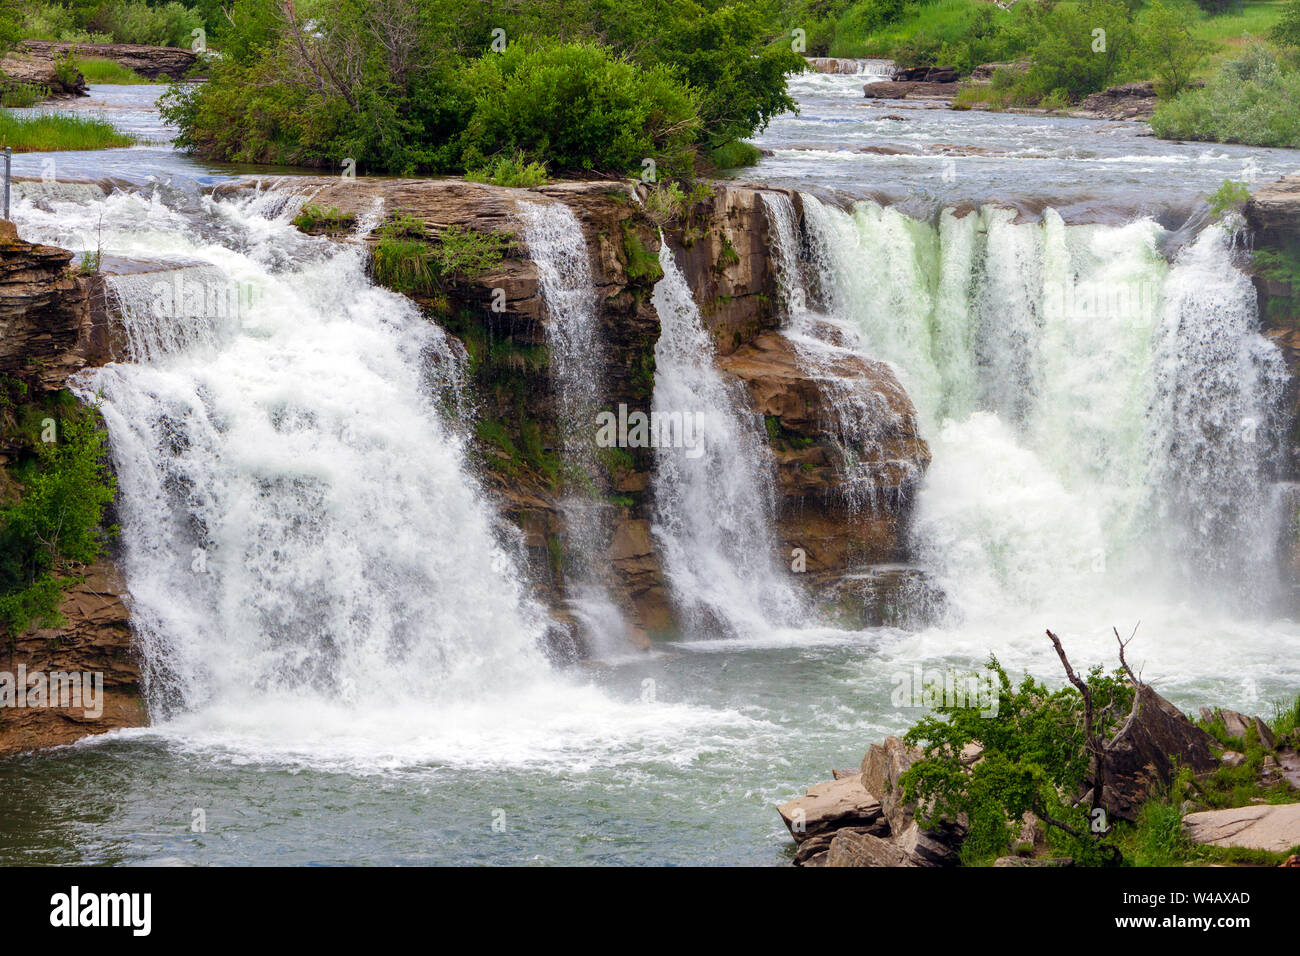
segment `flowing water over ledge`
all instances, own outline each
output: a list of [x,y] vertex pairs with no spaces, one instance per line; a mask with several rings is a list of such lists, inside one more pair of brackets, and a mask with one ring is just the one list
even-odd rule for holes
[[[135,361],[89,373],[79,387],[103,402],[124,498],[122,520],[136,619],[149,661],[154,725],[0,763],[0,861],[35,863],[783,863],[791,848],[773,807],[837,767],[856,766],[869,743],[912,724],[922,712],[893,705],[894,677],[918,664],[972,666],[995,650],[1008,669],[1054,678],[1058,667],[1041,629],[1062,631],[1076,660],[1111,661],[1110,627],[1142,623],[1136,657],[1162,692],[1184,706],[1219,703],[1254,711],[1300,687],[1300,626],[1259,610],[1256,544],[1268,519],[1267,442],[1198,448],[1197,439],[1255,415],[1264,438],[1277,374],[1222,236],[1206,230],[1169,264],[1157,223],[1071,227],[1053,213],[1026,224],[997,209],[921,222],[869,203],[848,212],[805,195],[806,249],[784,249],[793,335],[806,317],[841,327],[865,354],[891,362],[910,391],[936,456],[919,504],[917,545],[954,605],[950,617],[916,630],[841,631],[809,622],[771,584],[761,558],[707,534],[706,515],[726,506],[741,530],[764,520],[691,474],[665,475],[663,533],[684,550],[677,587],[734,628],[700,629],[647,654],[556,672],[536,653],[537,622],[510,552],[491,535],[489,506],[463,462],[463,435],[426,395],[457,386],[458,352],[403,299],[369,284],[357,249],[299,235],[282,200],[216,202],[190,189],[18,202],[23,236],[93,249],[102,215],[106,251],[149,259],[164,251],[198,275],[249,288],[250,311],[189,339],[166,335],[129,281],[117,289],[131,325]],[[697,316],[669,258],[655,299],[665,326],[656,388],[711,395],[727,459],[713,466],[731,482],[753,481],[761,461],[715,372],[692,364]],[[1087,283],[1156,290],[1115,325],[1050,308]],[[812,190],[836,179],[794,170],[780,154],[750,173]],[[1152,507],[1151,489],[1168,489],[1169,514]],[[206,811],[207,832],[190,831],[193,810]],[[721,560],[743,573],[698,571]],[[1005,131],[1021,118],[981,117]],[[195,572],[196,548],[211,571]]]

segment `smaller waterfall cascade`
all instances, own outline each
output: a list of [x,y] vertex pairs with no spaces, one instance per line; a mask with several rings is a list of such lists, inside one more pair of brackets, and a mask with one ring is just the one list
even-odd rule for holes
[[652,296],[662,326],[655,350],[656,367],[652,411],[658,418],[702,422],[700,441],[694,448],[661,443],[656,452],[654,533],[660,545],[671,588],[690,632],[749,637],[802,622],[806,610],[801,596],[779,563],[773,533],[773,466],[756,422],[746,413],[742,386],[725,381],[714,364],[715,352],[690,289],[665,240],[658,256],[664,273]]
[[899,486],[897,473],[882,483],[881,469],[913,471],[913,465],[896,461],[886,464],[890,456],[884,451],[889,436],[897,431],[910,403],[891,375],[873,376],[863,375],[864,363],[869,373],[875,361],[864,354],[859,330],[852,322],[810,306],[811,296],[804,279],[799,227],[793,202],[785,193],[767,192],[762,195],[773,237],[772,257],[785,313],[784,335],[794,344],[803,367],[830,399],[824,404],[830,419],[822,424],[835,439],[840,458],[841,494],[850,511],[878,510],[897,505],[885,491]]
[[601,497],[609,481],[597,458],[597,415],[608,403],[603,371],[606,359],[587,245],[574,211],[564,204],[521,202],[517,207],[530,253],[538,268],[540,289],[549,315],[546,330],[566,463],[584,477],[583,487],[568,490],[561,504],[569,536],[569,599],[593,649],[602,655],[623,652],[630,646],[626,625],[603,580],[609,571],[603,560],[610,540],[610,505]]

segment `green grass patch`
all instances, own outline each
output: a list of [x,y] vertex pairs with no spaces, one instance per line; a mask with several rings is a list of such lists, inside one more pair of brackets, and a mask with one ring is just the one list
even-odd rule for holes
[[549,178],[545,164],[538,162],[529,162],[519,153],[513,155],[497,157],[483,166],[466,172],[465,178],[470,181],[515,188],[527,188],[548,184]]
[[437,295],[444,292],[449,283],[458,279],[471,279],[489,270],[501,261],[508,240],[504,236],[482,233],[452,225],[430,240],[423,221],[413,217],[398,217],[381,227],[379,240],[374,249],[371,267],[375,280],[390,289],[407,294]]
[[656,255],[650,253],[645,247],[639,235],[628,227],[626,221],[622,225],[624,250],[627,260],[627,275],[631,281],[645,280],[652,284],[662,278],[663,271]]
[[314,204],[306,204],[292,221],[293,225],[303,232],[312,233],[320,232],[333,233],[346,230],[354,226],[356,222],[356,215],[349,213],[343,213],[333,206],[327,208]]
[[115,61],[103,58],[89,57],[77,60],[78,68],[88,84],[142,84],[150,81]]
[[40,152],[64,150],[91,150],[131,146],[135,142],[134,138],[117,130],[107,120],[74,114],[46,113],[29,116],[22,116],[0,112],[0,148],[9,147],[15,152]]
[[720,170],[733,169],[754,166],[762,159],[762,152],[750,143],[740,140],[734,140],[708,151],[708,161],[714,167]]
[[45,99],[50,95],[47,87],[40,85],[14,82],[0,89],[0,107],[11,108],[29,108]]

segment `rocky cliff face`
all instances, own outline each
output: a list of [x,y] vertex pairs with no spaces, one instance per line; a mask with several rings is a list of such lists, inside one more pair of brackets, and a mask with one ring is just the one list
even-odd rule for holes
[[[1287,408],[1291,416],[1288,464],[1291,478],[1300,477],[1300,175],[1288,175],[1276,182],[1256,187],[1244,209],[1253,249],[1253,279],[1259,299],[1259,310],[1264,331],[1280,348],[1291,373],[1286,395]],[[1291,580],[1297,587],[1300,600],[1300,499],[1293,494],[1293,521],[1289,537]]]
[[[0,754],[67,743],[86,735],[146,722],[140,698],[138,669],[133,659],[124,589],[111,559],[106,557],[92,567],[62,569],[65,574],[80,580],[67,591],[61,607],[64,626],[36,629],[14,637],[0,653],[0,671],[14,680],[20,669],[28,675],[56,673],[101,674],[103,695],[88,712],[84,697],[74,706],[0,707]],[[69,376],[87,365],[101,363],[109,358],[108,325],[100,277],[77,275],[71,268],[72,252],[19,240],[13,223],[0,221],[0,375],[6,382],[5,396],[12,393],[9,382],[30,402],[64,387]],[[6,501],[20,491],[8,467],[21,450],[21,442],[9,441],[10,425],[25,413],[21,405],[5,404],[0,415],[0,496]]]
[[110,335],[107,317],[102,307],[103,295],[102,281],[98,275],[79,275],[72,267],[73,254],[67,250],[21,241],[13,224],[0,219],[0,374],[26,381],[38,392],[62,388],[68,377],[85,366],[100,364],[110,358]]
[[[313,207],[337,224],[380,213],[385,220],[416,216],[432,237],[451,225],[505,237],[506,254],[498,266],[469,280],[454,281],[434,295],[416,296],[438,323],[461,339],[469,351],[479,409],[478,450],[510,522],[522,532],[533,570],[559,623],[573,626],[568,604],[573,554],[562,510],[555,390],[546,353],[546,311],[516,213],[518,202],[564,203],[574,211],[587,241],[606,351],[607,404],[649,411],[659,326],[651,297],[658,270],[659,233],[628,183],[565,183],[525,190],[446,180],[276,180],[219,186],[218,193],[273,186],[306,191]],[[919,437],[911,402],[886,366],[846,355],[815,372],[781,330],[775,269],[770,251],[772,231],[759,190],[717,184],[713,196],[685,210],[664,229],[716,346],[721,370],[743,383],[770,439],[778,467],[780,561],[799,548],[812,585],[820,586],[871,564],[899,560],[911,489],[929,463],[928,449]],[[608,542],[605,555],[589,556],[591,564],[608,568],[613,595],[640,640],[673,630],[677,621],[651,529],[653,450],[631,448],[607,462]],[[858,467],[873,472],[879,492],[871,502],[851,502],[845,488],[846,448],[834,422],[847,382],[886,411],[868,443],[848,451]]]
[[0,707],[0,755],[71,743],[79,738],[120,728],[146,725],[148,716],[141,696],[139,669],[133,652],[128,610],[124,602],[125,588],[111,560],[105,559],[91,567],[74,570],[82,580],[67,590],[60,612],[66,623],[60,627],[29,630],[0,652],[0,670],[16,676],[21,666],[27,675],[65,673],[100,676],[99,694],[82,693],[78,699],[69,695],[57,704],[52,694],[46,706]]

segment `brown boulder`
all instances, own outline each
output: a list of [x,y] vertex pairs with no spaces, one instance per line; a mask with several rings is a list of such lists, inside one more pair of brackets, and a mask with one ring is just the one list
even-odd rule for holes
[[869,83],[864,86],[864,96],[869,99],[928,99],[951,100],[956,94],[959,84],[948,82],[904,81],[895,80]]
[[820,783],[808,789],[805,796],[796,798],[778,807],[778,811],[795,841],[801,843],[811,838],[847,827],[869,827],[881,820],[881,802],[872,794],[863,788],[861,776],[856,776]]
[[911,867],[917,865],[907,852],[893,841],[868,833],[852,830],[846,830],[836,833],[829,843],[824,865],[828,867]]
[[1081,116],[1108,119],[1141,120],[1150,119],[1159,100],[1152,82],[1146,81],[1118,85],[1092,94],[1082,100],[1072,114]]
[[1214,771],[1219,765],[1213,738],[1194,724],[1177,708],[1145,684],[1140,686],[1141,703],[1139,713],[1131,728],[1109,753],[1103,777],[1103,803],[1110,815],[1134,821],[1140,806],[1154,789],[1171,783],[1176,766],[1189,768],[1196,773]]

